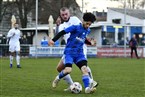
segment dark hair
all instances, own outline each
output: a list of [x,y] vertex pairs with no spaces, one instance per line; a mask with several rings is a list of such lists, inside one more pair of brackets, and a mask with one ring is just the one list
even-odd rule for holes
[[90,13],[84,13],[83,18],[84,21],[91,21],[92,23],[97,20],[96,19],[95,15],[89,12]]
[[66,7],[63,7],[59,10],[61,11],[70,10]]

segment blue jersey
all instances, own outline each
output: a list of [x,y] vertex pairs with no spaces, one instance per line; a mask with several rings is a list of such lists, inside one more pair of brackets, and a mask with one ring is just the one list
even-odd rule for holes
[[73,25],[71,26],[66,29],[65,30],[66,33],[70,33],[71,34],[67,41],[66,47],[64,51],[64,54],[68,54],[66,53],[73,54],[82,54],[83,52],[83,45],[87,36],[90,32],[90,31],[89,27],[88,29],[85,29],[82,25],[82,24],[78,25]]
[[83,60],[87,60],[85,56],[83,51],[83,47],[85,40],[87,36],[90,32],[90,31],[89,27],[88,29],[85,29],[82,25],[82,24],[78,25],[75,25],[71,26],[66,29],[65,30],[66,33],[70,33],[70,37],[68,38],[66,46],[64,51],[65,61],[64,59],[65,64],[67,63],[71,63],[71,64],[75,63],[76,64],[81,61]]

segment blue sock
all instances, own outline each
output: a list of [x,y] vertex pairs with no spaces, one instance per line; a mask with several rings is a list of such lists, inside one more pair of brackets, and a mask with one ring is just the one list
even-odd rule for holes
[[84,84],[85,89],[87,87],[89,87],[89,75],[84,75],[82,76],[82,80]]
[[69,73],[64,74],[62,70],[59,74],[59,79],[60,79],[67,75]]

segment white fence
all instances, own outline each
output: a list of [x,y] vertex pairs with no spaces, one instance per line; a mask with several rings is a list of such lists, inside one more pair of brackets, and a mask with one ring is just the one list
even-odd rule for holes
[[[60,57],[64,54],[63,53],[65,47],[38,47],[31,45],[21,45],[21,56],[36,57]],[[124,57],[125,55],[124,47],[112,47],[106,46],[104,47],[88,47],[87,50],[87,56],[90,57]],[[8,48],[8,44],[0,44],[0,56],[2,57],[9,56]],[[138,49],[137,49],[139,57],[145,58],[145,48],[143,45],[142,47],[138,47]],[[126,57],[130,57],[130,48],[127,47],[126,50]]]
[[[60,57],[64,54],[63,53],[65,47],[30,47],[29,50],[29,55],[32,57]],[[87,53],[88,57],[96,57],[97,55],[97,48],[95,47],[88,47]]]

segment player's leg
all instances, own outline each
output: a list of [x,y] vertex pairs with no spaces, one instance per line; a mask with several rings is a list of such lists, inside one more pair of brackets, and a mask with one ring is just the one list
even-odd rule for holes
[[84,84],[85,89],[87,87],[89,87],[90,82],[90,78],[88,72],[87,66],[85,65],[87,65],[87,61],[86,60],[82,60],[82,61],[76,63],[76,64],[82,72],[83,76],[82,74],[82,80]]
[[9,54],[10,64],[10,68],[12,68],[13,62],[14,52],[15,54],[14,46],[13,45],[9,45]]
[[94,89],[92,85],[92,83],[90,83],[90,77],[88,73],[87,62],[86,60],[82,60],[82,61],[77,62],[77,64],[76,64],[80,69],[82,72],[82,80],[84,84],[85,89],[85,93],[91,93],[95,90],[92,89]]
[[52,87],[54,87],[54,89],[57,85],[60,79],[64,77],[70,73],[72,69],[73,58],[69,55],[68,55],[64,56],[65,61],[64,59],[65,63],[65,67],[64,70],[61,71],[58,75],[53,82]]
[[[62,57],[57,66],[57,71],[60,72],[65,68],[64,63],[64,57]],[[73,84],[73,81],[70,75],[71,74],[68,74],[62,78],[67,82],[65,83],[68,83],[69,85]],[[66,89],[65,91],[67,91]]]
[[16,48],[16,56],[17,68],[21,68],[20,63],[20,45],[17,45]]
[[131,47],[131,58],[133,58],[133,47]]
[[63,63],[63,60],[62,57],[58,64],[56,68],[58,72],[61,72],[65,67]]
[[91,70],[89,66],[87,66],[88,72],[91,79],[93,79],[92,71]]
[[98,86],[98,82],[96,82],[93,78],[92,72],[89,66],[87,66],[89,77],[90,75],[90,80],[92,84],[93,82],[93,87],[97,87]]
[[20,52],[18,51],[16,51],[16,56],[17,68],[21,68],[20,63]]
[[[89,66],[87,66],[89,75],[90,76],[90,80],[93,84],[94,88],[95,87],[99,84],[95,81],[94,81],[93,77],[92,72]],[[85,43],[83,46],[83,52],[86,59],[87,59],[87,47]]]
[[135,46],[134,48],[135,54],[137,59],[139,59],[137,52],[137,48]]
[[71,73],[72,69],[72,64],[70,63],[66,63],[68,64],[64,64],[66,65],[65,69],[60,72],[56,77],[52,84],[52,88],[53,86],[55,88],[60,80],[61,79],[67,75]]
[[9,52],[10,64],[10,68],[12,68],[13,62],[14,52]]

